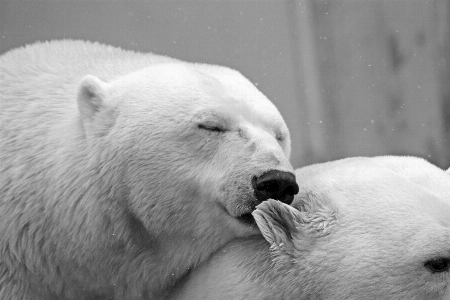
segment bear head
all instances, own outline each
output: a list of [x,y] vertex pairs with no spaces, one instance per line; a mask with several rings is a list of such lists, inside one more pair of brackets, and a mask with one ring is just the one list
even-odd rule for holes
[[[78,90],[78,104],[81,127],[101,174],[110,195],[121,195],[118,199],[111,200],[120,215],[127,214],[136,245],[164,253],[167,259],[168,269],[180,267],[180,261],[200,261],[213,250],[233,238],[259,234],[251,214],[257,205],[268,198],[276,198],[287,203],[291,202],[298,190],[290,160],[290,136],[287,126],[275,106],[245,78],[237,72],[223,67],[182,63],[177,62],[156,64],[108,82],[91,75],[84,77]],[[185,258],[173,259],[177,254],[183,254]]]
[[283,299],[435,299],[450,300],[450,175],[421,159],[405,157],[383,157],[378,158],[354,158],[312,166],[297,170],[297,180],[302,183],[301,189],[292,206],[271,200],[260,205],[254,214],[262,233],[271,246],[271,254],[276,272],[286,277],[279,281],[281,290],[287,291]]
[[191,273],[182,284],[177,286],[171,299],[221,299],[246,300],[251,299],[292,300],[307,299],[336,300],[410,300],[450,300],[450,175],[421,159],[409,157],[377,157],[373,158],[353,158],[305,167],[296,171],[300,191],[291,206],[274,200],[268,200],[259,205],[253,213],[264,239],[255,236],[235,240],[216,252],[214,256]]

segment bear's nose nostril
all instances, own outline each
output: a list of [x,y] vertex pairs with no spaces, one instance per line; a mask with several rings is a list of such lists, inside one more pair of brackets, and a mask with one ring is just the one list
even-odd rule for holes
[[295,175],[291,173],[275,170],[271,170],[258,177],[255,176],[252,181],[253,186],[254,190],[255,196],[260,202],[264,201],[268,199],[275,199],[287,204],[292,203],[295,194],[298,194],[299,188],[295,180]]

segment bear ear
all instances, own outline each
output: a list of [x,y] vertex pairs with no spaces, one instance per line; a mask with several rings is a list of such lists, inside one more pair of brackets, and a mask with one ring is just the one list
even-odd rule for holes
[[267,242],[271,245],[271,249],[275,259],[283,260],[294,255],[294,237],[300,237],[302,234],[300,224],[303,221],[299,211],[294,208],[279,201],[270,199],[257,206],[257,209],[252,214],[260,230]]
[[311,250],[314,244],[317,239],[330,233],[336,225],[338,215],[338,211],[329,198],[324,195],[319,196],[311,192],[296,197],[297,208],[285,204],[275,200],[270,199],[260,204],[252,214],[261,232],[266,240],[271,246],[272,253],[275,263],[279,265],[304,252]]
[[83,120],[87,120],[92,121],[96,113],[100,111],[106,104],[106,94],[107,84],[98,78],[92,75],[86,75],[81,81],[79,86],[77,99],[78,107],[80,113]]

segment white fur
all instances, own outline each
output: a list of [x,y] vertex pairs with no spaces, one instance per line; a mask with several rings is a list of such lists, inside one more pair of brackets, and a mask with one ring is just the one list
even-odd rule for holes
[[[258,234],[256,227],[242,223],[235,217],[251,212],[256,204],[251,179],[271,169],[294,172],[289,162],[290,144],[289,132],[281,116],[272,103],[238,72],[224,67],[187,63],[156,55],[131,52],[108,46],[78,41],[56,41],[48,43],[40,43],[11,51],[0,57],[0,146],[0,299],[157,299],[189,270],[232,239]],[[211,127],[221,128],[222,132],[207,129]]]
[[449,174],[421,159],[410,157],[393,157],[385,157],[348,159],[305,167],[296,171],[300,192],[291,207],[276,201],[270,200],[259,205],[254,215],[266,241],[258,237],[238,240],[219,250],[215,256],[193,272],[172,298],[177,300],[188,299],[251,299],[292,300],[307,299],[336,300],[450,300],[450,274],[448,270],[441,273],[433,273],[424,266],[427,261],[439,258],[450,260],[450,178]]

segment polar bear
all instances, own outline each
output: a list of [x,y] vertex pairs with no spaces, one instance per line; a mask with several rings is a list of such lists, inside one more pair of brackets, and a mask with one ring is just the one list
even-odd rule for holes
[[313,299],[332,300],[450,300],[450,175],[421,159],[410,157],[377,157],[373,158],[354,158],[310,166],[297,170],[297,181],[301,182],[300,191],[291,206],[272,200],[260,204],[253,213],[264,238],[254,237],[233,241],[191,274],[173,297],[177,300],[192,299],[257,299],[286,300]]
[[260,234],[251,215],[256,205],[269,198],[276,198],[289,204],[298,190],[290,160],[290,135],[283,118],[271,102],[237,71],[218,66],[188,63],[157,55],[137,53],[95,43],[67,40],[35,44],[11,51],[0,57],[0,71],[0,299],[157,299],[188,271],[232,239]]

